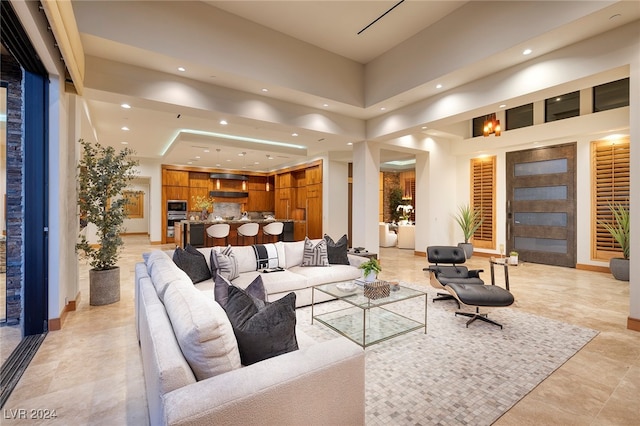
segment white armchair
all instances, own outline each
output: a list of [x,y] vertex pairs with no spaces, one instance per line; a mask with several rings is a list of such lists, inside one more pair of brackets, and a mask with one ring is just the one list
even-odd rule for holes
[[380,247],[392,247],[396,245],[398,237],[396,233],[389,231],[389,223],[379,222],[379,243]]

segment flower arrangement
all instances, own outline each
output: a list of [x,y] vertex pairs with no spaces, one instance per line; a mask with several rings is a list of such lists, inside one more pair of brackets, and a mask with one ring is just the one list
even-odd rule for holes
[[192,196],[192,204],[195,209],[200,210],[207,210],[212,206],[214,202],[214,198],[206,196],[202,196],[198,195],[199,196]]
[[400,204],[402,205],[398,205],[396,211],[398,211],[402,210],[402,213],[400,217],[401,220],[408,220],[410,216],[410,214],[413,210],[413,206],[408,204]]

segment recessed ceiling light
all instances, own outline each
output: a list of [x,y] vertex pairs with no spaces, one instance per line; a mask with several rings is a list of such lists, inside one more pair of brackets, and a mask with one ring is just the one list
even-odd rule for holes
[[293,138],[294,137],[297,137],[298,135],[298,133],[294,133],[296,132],[292,133]]
[[421,129],[423,130],[425,130],[429,127],[425,126],[422,126]]
[[124,141],[122,141],[121,144],[126,145],[128,145],[128,142]]
[[558,97],[554,100],[559,101],[561,100],[561,97]]
[[323,107],[328,107],[329,106],[326,102],[325,104],[324,102]]
[[206,153],[209,153],[211,151],[208,149],[204,149],[205,154]]
[[380,109],[381,111],[385,111],[387,109],[385,107],[381,107]]
[[129,131],[130,130],[127,126],[123,126],[122,128],[121,126],[121,130],[125,131]]
[[352,142],[348,142],[347,144],[348,146],[352,146],[354,144]]
[[128,104],[124,103],[120,105],[122,106],[121,107],[125,109],[129,109],[132,107]]
[[267,92],[270,91],[266,88],[262,88],[261,91],[263,92]]
[[178,71],[183,72],[184,72],[187,70],[183,67],[178,67]]
[[506,106],[506,104],[502,104],[498,107],[503,108],[507,107]]
[[532,50],[528,48],[526,49],[521,53],[524,55],[528,55],[532,53]]
[[254,162],[255,165],[259,165],[260,163],[257,161]]
[[191,165],[192,164],[194,163],[191,161],[190,160],[187,164]]
[[195,159],[199,159],[202,157],[198,156],[195,156]]
[[443,87],[442,84],[437,84],[436,87],[436,89],[439,89]]
[[219,167],[222,165],[219,163],[217,163],[216,166]]
[[231,159],[227,159],[224,161],[228,162],[231,162]]
[[222,125],[226,125],[229,123],[225,120],[221,120],[220,123]]
[[246,152],[242,152],[238,154],[238,156],[242,156],[241,157],[246,155]]

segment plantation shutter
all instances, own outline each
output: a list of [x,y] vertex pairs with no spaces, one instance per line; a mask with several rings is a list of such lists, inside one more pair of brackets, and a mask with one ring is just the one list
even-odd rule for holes
[[592,141],[592,230],[592,259],[597,260],[608,260],[612,257],[620,257],[622,250],[607,230],[598,221],[611,222],[613,217],[609,207],[613,204],[620,203],[629,207],[630,189],[630,147],[629,138],[615,141]]
[[473,236],[473,243],[475,247],[495,249],[495,178],[496,156],[482,158],[475,158],[471,160],[471,204],[472,208],[480,210],[483,219],[482,223]]

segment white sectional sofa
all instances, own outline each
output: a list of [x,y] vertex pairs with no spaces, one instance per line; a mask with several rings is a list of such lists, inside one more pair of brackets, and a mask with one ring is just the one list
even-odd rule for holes
[[[150,425],[253,425],[317,425],[338,424],[351,425],[364,424],[364,353],[360,347],[341,337],[318,344],[296,328],[296,336],[299,349],[245,366],[240,365],[234,333],[223,309],[214,300],[212,282],[193,285],[188,275],[178,268],[166,252],[156,251],[145,257],[147,261],[136,264],[135,273],[136,297],[136,323],[141,349],[150,420]],[[333,279],[346,280],[343,269],[357,267],[348,265],[337,265],[326,267],[301,267],[293,264],[298,261],[294,251],[298,243],[284,243],[293,245],[288,252],[282,247],[284,256],[290,255],[287,271],[262,274],[269,301],[274,301],[293,290],[303,298],[310,297],[310,285]],[[246,265],[234,284],[250,283],[259,271],[249,271],[249,253],[240,246],[237,250],[238,262]],[[200,249],[205,254],[210,249]],[[325,269],[323,279],[320,270]]]
[[[244,290],[258,275],[262,275],[262,280],[270,302],[277,300],[292,291],[296,293],[296,307],[311,305],[312,299],[312,286],[321,284],[349,282],[362,276],[362,271],[357,267],[369,259],[363,257],[347,254],[349,265],[333,264],[327,267],[309,267],[301,266],[303,261],[304,241],[297,242],[279,242],[274,244],[278,254],[278,264],[284,271],[265,273],[257,269],[257,259],[252,246],[233,246],[232,250],[237,260],[239,276],[230,282]],[[195,284],[199,290],[213,293],[214,283],[214,278]],[[197,250],[203,254],[210,268],[210,250],[221,250],[221,246],[211,248],[198,248]],[[327,301],[327,296],[316,291],[316,301]],[[174,250],[168,250],[167,254],[172,258]],[[314,239],[311,243],[316,244],[322,240]]]

